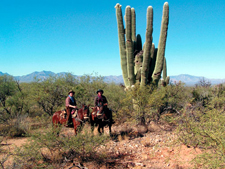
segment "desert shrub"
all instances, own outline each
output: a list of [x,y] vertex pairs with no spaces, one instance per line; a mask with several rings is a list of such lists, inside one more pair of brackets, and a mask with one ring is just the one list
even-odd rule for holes
[[37,116],[31,119],[30,123],[29,121],[31,130],[35,129],[44,128],[51,127],[52,123],[52,116],[46,115],[48,114],[42,114],[41,116]]
[[[158,88],[152,92],[151,96],[148,98],[148,102],[150,109],[149,115],[154,121],[158,121],[164,114],[174,114],[178,115],[182,113],[182,111],[186,106],[187,103],[189,103],[192,97],[190,96],[192,96],[189,92],[188,88],[184,87],[184,84],[180,83],[174,83],[176,84],[171,83],[171,84],[164,87]],[[171,123],[175,120],[174,116],[164,116],[166,121],[167,122]]]
[[210,101],[211,101],[213,95],[212,91],[213,92],[211,85],[212,84],[208,81],[207,81],[203,78],[204,79],[200,79],[198,83],[193,87],[191,92],[192,96],[191,104],[194,105],[198,105],[198,107],[203,106],[203,107],[207,107],[208,106]]
[[223,84],[218,84],[220,85],[213,86],[212,89],[212,97],[210,101],[209,108],[214,109],[221,109],[225,110],[225,105],[224,107],[225,99],[225,88]]
[[184,113],[182,117],[181,116],[182,122],[180,126],[179,126],[177,130],[180,141],[187,145],[198,147],[204,150],[203,154],[199,155],[194,161],[195,164],[204,168],[225,168],[225,132],[224,134],[225,127],[225,115],[224,111],[222,111],[215,109],[211,109],[213,110],[208,110],[204,112],[197,110],[191,113]]
[[16,137],[20,137],[25,136],[26,132],[27,132],[26,129],[23,128],[23,127],[11,125],[3,125],[5,126],[1,126],[0,129],[0,134],[1,136]]
[[30,130],[30,124],[26,123],[27,115],[19,115],[14,119],[10,119],[7,124],[6,122],[5,124],[0,126],[0,135],[6,137],[4,136],[11,137],[22,137],[26,135],[27,134],[29,134]]
[[0,137],[0,144],[1,142],[0,147],[0,167],[3,169],[7,169],[10,167],[7,167],[7,162],[5,161],[9,160],[10,156],[14,155],[10,152],[10,148],[5,148],[2,143],[3,139],[5,144],[6,143],[7,145],[7,141],[6,138],[2,137]]
[[210,81],[205,79],[206,78],[202,78],[197,82],[199,83],[195,84],[196,87],[200,86],[206,88],[212,87],[211,86],[211,82]]
[[86,161],[90,160],[93,161],[95,157],[100,156],[96,151],[96,147],[100,145],[104,145],[108,137],[103,135],[99,135],[95,136],[91,133],[87,131],[83,131],[82,133],[79,133],[75,136],[63,135],[57,136],[57,133],[62,129],[59,127],[55,129],[51,128],[41,132],[37,132],[31,135],[29,142],[22,147],[16,150],[16,155],[14,159],[14,165],[20,166],[22,168],[26,167],[27,168],[63,168],[67,162],[72,162],[75,158],[78,162],[82,161]]
[[20,115],[26,114],[28,109],[27,105],[25,101],[24,102],[25,98],[24,92],[19,83],[12,78],[14,77],[3,75],[5,76],[0,76],[0,123],[6,123],[11,119],[13,119]]
[[224,89],[223,85],[213,86],[209,83],[203,81],[194,87],[189,89],[192,95],[191,102],[191,107],[183,110],[183,112],[179,118],[179,125],[177,129],[177,133],[179,140],[186,145],[201,148],[202,154],[198,155],[193,161],[197,168],[224,168],[225,164],[225,157],[224,159],[225,151],[225,136],[224,132],[225,128],[224,124],[225,122],[224,101]]
[[136,85],[134,86],[128,90],[126,92],[125,98],[121,100],[123,107],[120,113],[121,115],[122,116],[127,115],[125,116],[130,117],[128,121],[132,121],[138,124],[139,123],[140,123],[144,124],[147,117],[146,115],[148,114],[149,108],[148,100],[155,88],[154,86],[145,86],[141,87],[138,85]]
[[63,105],[68,92],[70,90],[67,84],[66,83],[66,77],[62,76],[62,77],[53,76],[55,77],[49,77],[49,78],[45,80],[40,82],[41,81],[36,82],[33,84],[32,97],[31,99],[36,101],[37,105],[46,113],[49,115],[51,115],[61,107],[62,107],[62,103]]
[[[122,101],[126,96],[126,92],[125,92],[123,87],[114,83],[110,83],[104,88],[105,94],[106,98],[107,96],[108,104],[108,108],[112,109],[113,115],[113,119],[115,119],[115,121],[120,122],[124,120],[126,119],[124,118],[129,118],[126,115],[126,111],[121,109],[124,109],[124,105]],[[123,113],[124,111],[125,113]],[[120,114],[121,113],[123,114]]]
[[74,88],[75,94],[75,98],[77,101],[77,105],[78,103],[80,107],[83,104],[94,106],[94,97],[96,96],[96,92],[98,89],[102,89],[104,90],[107,85],[103,80],[103,77],[99,76],[98,77],[96,73],[95,76],[87,75],[86,75],[79,77],[79,84]]
[[[155,121],[159,121],[163,114],[175,114],[177,115],[182,113],[182,111],[191,100],[193,95],[189,92],[189,88],[186,88],[183,83],[178,83],[172,84],[172,83],[164,87],[159,87],[159,88],[150,85],[146,86],[139,87],[138,85],[126,91],[126,97],[122,101],[123,107],[120,113],[125,115],[138,123],[143,123],[141,124],[147,123],[153,120]],[[174,120],[176,120],[174,116],[164,116],[166,121],[172,124]]]

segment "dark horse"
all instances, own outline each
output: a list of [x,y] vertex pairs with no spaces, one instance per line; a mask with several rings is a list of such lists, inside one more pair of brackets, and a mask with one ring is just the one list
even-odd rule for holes
[[95,124],[97,126],[98,124],[98,132],[101,133],[99,134],[104,133],[104,127],[108,125],[109,127],[109,132],[111,136],[111,127],[114,122],[113,123],[112,115],[112,111],[110,109],[106,108],[106,110],[105,110],[102,118],[97,117],[97,107],[91,107],[92,111],[90,115],[91,128],[93,132]]
[[[85,121],[86,120],[89,118],[89,104],[88,106],[84,105],[82,105],[82,108],[77,111],[77,115],[76,118],[73,118],[72,116],[72,120],[75,134],[76,136],[77,132],[78,126],[82,126],[82,125]],[[58,111],[54,113],[52,119],[53,124],[55,127],[60,124],[65,125],[67,123],[66,119],[66,115],[65,111]]]

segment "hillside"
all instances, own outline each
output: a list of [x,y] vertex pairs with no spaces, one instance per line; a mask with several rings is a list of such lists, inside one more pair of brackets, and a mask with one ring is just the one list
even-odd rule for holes
[[[211,79],[201,76],[196,76],[185,74],[179,74],[181,75],[171,76],[170,75],[170,79],[174,84],[174,82],[178,82],[180,81],[184,83],[188,86],[192,86],[196,84],[202,79],[204,78],[204,80],[211,82],[212,85],[223,83],[225,82],[225,79]],[[43,71],[39,72],[35,71],[35,72],[22,76],[14,76],[14,78],[20,82],[24,82],[28,83],[34,81],[34,77],[35,78],[43,80],[46,79],[51,76],[59,76],[64,75],[67,73],[65,72],[56,73],[49,71]],[[111,75],[108,76],[103,76],[103,80],[108,83],[113,82],[117,84],[124,84],[122,75],[117,76]],[[8,73],[4,73],[0,71],[0,76],[5,74],[8,75],[9,75]],[[75,77],[79,77],[80,76],[74,75]]]

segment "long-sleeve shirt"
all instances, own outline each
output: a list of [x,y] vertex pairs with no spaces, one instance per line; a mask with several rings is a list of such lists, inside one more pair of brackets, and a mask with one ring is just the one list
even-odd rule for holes
[[74,102],[71,100],[69,96],[66,98],[65,104],[67,108],[69,105],[76,106],[76,101],[73,96]]
[[96,96],[94,102],[95,102],[95,106],[99,106],[100,104],[100,106],[106,104],[104,103],[108,103],[108,102],[105,96],[104,95],[100,96],[102,97],[101,101],[98,96]]

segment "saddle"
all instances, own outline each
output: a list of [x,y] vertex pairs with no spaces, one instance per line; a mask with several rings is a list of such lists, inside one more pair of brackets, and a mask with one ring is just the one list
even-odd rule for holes
[[76,111],[72,114],[72,118],[76,118],[78,111],[79,110],[74,110]]
[[66,119],[67,114],[65,109],[63,109],[62,111],[61,109],[60,117],[64,119]]
[[104,116],[105,112],[100,112],[103,114],[99,116],[97,116],[98,111],[97,110],[93,112],[92,113],[92,120],[94,121],[95,118],[100,119],[104,119]]

